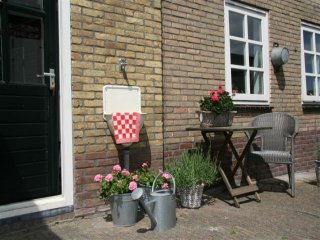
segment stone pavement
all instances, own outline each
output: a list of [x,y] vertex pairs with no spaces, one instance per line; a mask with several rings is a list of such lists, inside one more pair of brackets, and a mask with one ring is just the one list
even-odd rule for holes
[[150,220],[146,216],[133,227],[116,227],[103,215],[97,215],[86,218],[80,218],[36,225],[25,223],[15,224],[11,226],[0,226],[0,240],[43,240],[47,239],[54,240],[65,240],[132,239],[222,239],[292,240],[312,240],[320,239],[320,189],[316,185],[314,169],[309,172],[296,174],[296,198],[291,198],[281,187],[277,187],[282,180],[287,180],[286,176],[280,177],[279,180],[265,181],[264,190],[260,194],[262,201],[259,203],[255,201],[253,196],[242,197],[239,209],[234,207],[227,193],[221,189],[206,192],[204,204],[200,209],[191,209],[177,208],[177,227],[164,232],[149,231],[150,225]]

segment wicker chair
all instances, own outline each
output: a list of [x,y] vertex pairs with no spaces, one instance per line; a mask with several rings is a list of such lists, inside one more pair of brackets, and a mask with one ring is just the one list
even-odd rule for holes
[[[258,158],[262,159],[266,163],[281,164],[285,164],[287,165],[289,180],[289,186],[291,189],[291,196],[294,197],[295,195],[295,181],[294,158],[294,152],[295,138],[298,131],[298,121],[293,117],[287,114],[279,112],[273,112],[256,116],[250,123],[250,126],[271,126],[273,129],[266,130],[262,130],[257,133],[256,138],[260,138],[260,149],[255,149],[251,146],[250,154],[248,156],[248,161],[253,158]],[[290,146],[288,149],[288,140],[290,140]],[[250,132],[246,135],[249,136]]]

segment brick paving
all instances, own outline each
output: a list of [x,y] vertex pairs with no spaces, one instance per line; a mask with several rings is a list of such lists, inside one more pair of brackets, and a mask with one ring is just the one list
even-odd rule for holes
[[[59,239],[63,240],[128,239],[230,239],[285,240],[313,240],[320,239],[320,189],[316,185],[314,171],[297,174],[297,184],[296,197],[292,198],[280,188],[272,187],[273,191],[264,191],[260,193],[262,201],[259,203],[255,201],[253,195],[241,198],[241,205],[239,209],[232,206],[230,199],[222,188],[214,191],[207,191],[205,197],[205,204],[199,209],[191,209],[177,208],[177,224],[175,228],[162,232],[148,231],[150,224],[149,218],[145,217],[132,227],[116,227],[103,215],[96,215],[82,219],[78,218],[74,219],[35,225],[23,223],[0,227],[0,240],[41,240],[48,239],[52,240]],[[265,185],[275,185],[278,181],[271,181]]]

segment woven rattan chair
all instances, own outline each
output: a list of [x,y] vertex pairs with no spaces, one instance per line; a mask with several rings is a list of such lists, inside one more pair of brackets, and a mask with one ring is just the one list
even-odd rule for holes
[[[248,160],[254,158],[258,158],[262,159],[266,163],[281,164],[285,164],[287,165],[289,180],[289,186],[291,189],[291,196],[294,197],[295,195],[295,180],[294,157],[294,152],[295,138],[298,131],[298,121],[293,117],[285,113],[277,112],[273,112],[256,116],[250,123],[250,126],[271,126],[272,129],[258,131],[256,138],[260,139],[260,149],[255,149],[251,146],[250,154],[248,156]],[[250,134],[248,132],[248,137]]]

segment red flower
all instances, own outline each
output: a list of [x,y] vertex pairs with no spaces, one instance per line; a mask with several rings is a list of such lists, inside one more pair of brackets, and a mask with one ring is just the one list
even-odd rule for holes
[[221,87],[225,86],[221,83],[218,83],[218,88],[221,89],[223,88]]
[[217,93],[218,91],[218,94],[223,94],[225,91],[222,89],[218,89]]
[[218,102],[219,101],[219,97],[216,95],[212,95],[211,99],[212,99],[213,102]]

